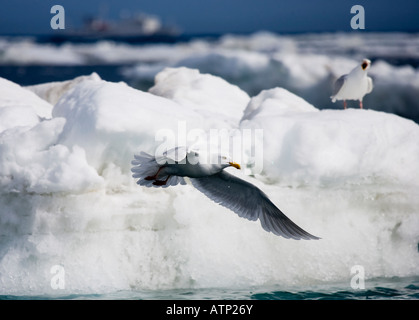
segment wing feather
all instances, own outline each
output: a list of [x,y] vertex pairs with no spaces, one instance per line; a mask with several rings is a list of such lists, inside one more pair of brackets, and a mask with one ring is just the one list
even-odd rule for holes
[[263,228],[267,231],[286,238],[298,239],[320,239],[312,235],[301,228],[292,221],[273,204],[265,194],[255,186],[224,171],[221,172],[207,177],[191,179],[193,185],[200,191],[213,201],[233,211],[241,217],[254,221],[259,219]]
[[373,89],[373,81],[371,77],[369,77],[367,78],[368,84],[367,93],[371,93]]
[[343,86],[346,81],[347,77],[347,75],[343,75],[337,79],[334,84],[333,93],[331,97],[333,102],[337,101],[336,100],[335,98],[336,96],[339,92]]

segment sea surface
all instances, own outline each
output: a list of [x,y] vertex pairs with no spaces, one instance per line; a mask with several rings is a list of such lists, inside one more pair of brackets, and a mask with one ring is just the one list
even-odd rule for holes
[[51,295],[20,296],[8,295],[1,295],[0,300],[48,300],[52,299],[69,300],[406,300],[419,299],[419,277],[407,277],[405,278],[394,277],[390,278],[381,278],[369,279],[365,281],[365,288],[353,289],[350,284],[336,283],[327,283],[303,289],[299,288],[283,288],[275,286],[258,287],[254,287],[243,289],[222,288],[184,289],[162,290],[141,290],[119,291],[100,294],[89,294]]

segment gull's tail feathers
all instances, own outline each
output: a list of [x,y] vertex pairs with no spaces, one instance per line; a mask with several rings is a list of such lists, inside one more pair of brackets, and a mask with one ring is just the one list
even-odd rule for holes
[[183,177],[175,176],[159,176],[158,180],[164,181],[168,178],[167,182],[164,184],[157,184],[155,183],[157,179],[147,179],[147,177],[152,177],[158,173],[162,166],[156,161],[156,157],[147,153],[142,151],[139,155],[134,155],[134,160],[131,161],[132,167],[131,169],[133,178],[138,179],[137,182],[138,185],[148,187],[161,187],[165,188],[170,186],[174,186],[178,184],[186,185],[186,183]]

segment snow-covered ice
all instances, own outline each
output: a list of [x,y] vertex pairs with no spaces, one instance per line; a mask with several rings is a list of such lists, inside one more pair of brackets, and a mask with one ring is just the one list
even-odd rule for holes
[[[371,59],[372,65],[369,73],[374,81],[374,91],[365,97],[365,106],[369,109],[394,113],[419,122],[419,72],[416,67],[419,56],[419,35],[412,33],[339,33],[288,35],[280,35],[267,32],[259,32],[249,35],[225,35],[217,39],[198,38],[190,41],[171,44],[132,45],[108,41],[86,44],[72,44],[68,43],[60,45],[40,44],[30,39],[12,40],[0,38],[0,65],[13,65],[17,66],[38,65],[60,66],[121,65],[121,78],[129,84],[146,91],[153,85],[155,76],[164,69],[168,67],[174,68],[185,67],[220,77],[232,84],[237,86],[251,96],[257,95],[260,91],[278,87],[282,87],[300,96],[320,109],[337,108],[328,98],[331,94],[334,80],[341,75],[347,73],[364,58]],[[414,67],[410,66],[413,61]]]
[[[122,83],[106,82],[95,74],[64,83],[50,83],[24,88],[0,78],[0,294],[26,294],[101,293],[129,290],[172,288],[245,287],[261,285],[308,286],[313,284],[350,281],[350,268],[355,265],[364,265],[367,278],[419,275],[419,256],[417,248],[419,240],[419,126],[410,120],[388,113],[371,110],[323,110],[286,89],[275,87],[250,96],[238,87],[220,78],[187,67],[172,67],[157,73],[154,86],[147,93]],[[263,170],[252,175],[231,171],[261,188],[281,210],[301,227],[322,238],[318,241],[291,241],[266,233],[258,223],[245,220],[209,200],[189,185],[158,189],[140,188],[131,176],[130,165],[133,155],[141,151],[152,152],[163,142],[157,138],[163,129],[179,134],[179,128],[198,129],[204,132],[223,128],[235,134],[244,130],[263,130],[263,140],[253,142],[263,145]],[[51,268],[57,264],[65,269],[65,289],[58,292],[51,287]],[[377,65],[377,72],[387,73],[385,64]]]
[[[263,129],[264,149],[264,169],[267,177],[275,181],[282,181],[294,185],[314,184],[319,185],[358,183],[375,183],[385,182],[392,184],[415,185],[419,178],[419,174],[413,168],[419,168],[419,135],[416,124],[403,118],[386,113],[369,110],[350,109],[345,112],[338,110],[324,110],[320,111],[297,96],[282,88],[263,91],[252,99],[245,111],[240,128],[254,128]],[[412,167],[412,171],[405,169]]]
[[247,94],[236,86],[228,83],[220,77],[213,76],[209,74],[201,74],[197,69],[181,68],[166,68],[156,76],[155,85],[148,90],[152,93],[170,99],[186,107],[196,111],[205,117],[205,126],[208,128],[216,128],[221,126],[221,128],[229,128],[237,125],[237,120],[241,117],[243,110],[249,102],[250,98]]

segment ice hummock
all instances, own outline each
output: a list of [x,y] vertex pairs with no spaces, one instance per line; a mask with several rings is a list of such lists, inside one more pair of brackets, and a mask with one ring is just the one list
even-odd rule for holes
[[370,110],[350,109],[345,112],[341,110],[324,110],[320,111],[297,96],[282,88],[263,91],[251,100],[241,121],[241,128],[254,128],[263,129],[264,159],[264,175],[271,180],[285,182],[291,185],[344,185],[350,183],[361,184],[378,182],[388,184],[415,185],[419,178],[419,172],[415,170],[419,164],[419,144],[413,142],[419,140],[418,125],[412,121],[387,113]]
[[155,76],[167,67],[177,68],[185,67],[220,77],[243,90],[252,97],[261,91],[277,87],[285,88],[303,98],[320,109],[342,109],[341,103],[333,104],[330,100],[334,80],[353,69],[363,58],[368,58],[373,62],[369,74],[374,79],[374,91],[365,97],[366,108],[393,113],[419,122],[419,74],[418,70],[419,52],[419,35],[411,33],[361,33],[357,32],[290,35],[277,34],[266,32],[258,32],[250,35],[224,35],[217,39],[198,38],[190,41],[171,44],[130,45],[125,43],[106,41],[88,44],[67,43],[60,45],[41,44],[29,39],[12,40],[0,37],[0,64],[11,66],[60,66],[121,65],[120,78],[133,86],[146,91],[153,85]]
[[[320,110],[284,88],[273,88],[251,97],[226,81],[189,69],[165,69],[157,77],[154,89],[144,92],[120,83],[111,83],[94,76],[76,80],[71,86],[56,83],[44,84],[43,88],[60,94],[48,96],[41,87],[24,88],[1,78],[0,112],[8,116],[0,135],[0,294],[33,295],[56,295],[74,293],[102,293],[126,290],[224,287],[242,287],[269,285],[306,288],[313,284],[338,282],[350,284],[352,265],[362,265],[368,278],[419,275],[419,225],[418,202],[419,126],[412,121],[392,114],[370,110]],[[318,241],[291,241],[266,233],[258,223],[245,220],[212,202],[190,185],[161,189],[150,189],[137,186],[131,176],[130,165],[133,155],[141,150],[151,152],[162,142],[156,138],[164,130],[179,133],[179,128],[209,130],[215,127],[239,132],[246,129],[263,129],[263,171],[249,176],[239,172],[234,173],[259,187],[297,224],[323,239]],[[51,287],[52,269],[57,264],[65,269],[65,288],[57,291]]]

